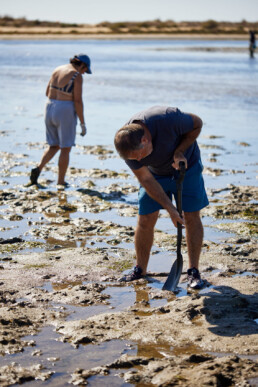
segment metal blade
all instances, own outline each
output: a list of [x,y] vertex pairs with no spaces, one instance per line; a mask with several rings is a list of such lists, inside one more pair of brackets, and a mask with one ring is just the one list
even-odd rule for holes
[[177,286],[179,282],[181,276],[183,265],[183,259],[181,254],[179,255],[178,255],[176,260],[172,265],[169,275],[166,281],[163,286],[162,290],[168,290],[173,292],[176,291]]

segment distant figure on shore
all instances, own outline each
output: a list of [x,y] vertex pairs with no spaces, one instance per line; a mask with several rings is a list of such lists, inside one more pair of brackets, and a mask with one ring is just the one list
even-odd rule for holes
[[83,111],[82,90],[83,80],[82,75],[85,73],[91,74],[91,62],[89,57],[84,54],[79,54],[70,59],[70,63],[57,67],[53,72],[47,86],[46,93],[48,100],[46,104],[45,114],[46,136],[46,140],[48,144],[48,148],[44,153],[38,167],[31,169],[30,180],[32,184],[37,184],[38,177],[44,167],[54,156],[60,149],[60,154],[58,164],[58,179],[57,184],[64,186],[68,185],[65,181],[65,177],[69,163],[69,156],[71,149],[75,144],[77,117],[79,117],[81,129],[81,136],[85,136],[87,132]]
[[256,44],[255,31],[251,30],[249,32],[249,45],[250,57],[252,58],[254,57],[254,53],[256,48]]

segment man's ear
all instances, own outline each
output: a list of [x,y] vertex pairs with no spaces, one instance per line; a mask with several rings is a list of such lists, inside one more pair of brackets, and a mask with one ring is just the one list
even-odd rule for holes
[[141,139],[141,143],[142,145],[146,145],[148,143],[148,139],[146,135],[143,135]]

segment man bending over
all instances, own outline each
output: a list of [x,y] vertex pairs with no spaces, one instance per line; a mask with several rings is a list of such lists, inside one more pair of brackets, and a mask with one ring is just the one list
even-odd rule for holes
[[[132,281],[145,277],[154,235],[154,228],[157,221],[160,209],[166,209],[175,227],[178,222],[185,226],[189,261],[188,276],[188,286],[195,289],[201,289],[204,283],[198,269],[203,237],[203,228],[200,216],[200,210],[209,204],[205,189],[202,174],[203,167],[200,156],[200,151],[196,140],[202,129],[202,120],[196,115],[182,112],[177,108],[165,106],[155,106],[136,114],[116,133],[114,142],[117,151],[131,169],[139,181],[140,185],[139,194],[139,215],[135,235],[136,265],[130,273],[121,278],[121,281]],[[181,217],[172,202],[172,195],[176,196],[176,180],[178,173],[180,160],[185,162],[186,172],[183,184],[182,201],[183,216]]]

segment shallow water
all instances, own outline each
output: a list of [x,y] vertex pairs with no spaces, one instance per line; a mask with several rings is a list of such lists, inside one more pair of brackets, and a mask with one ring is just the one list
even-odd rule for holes
[[[29,142],[43,144],[45,140],[43,113],[45,102],[45,90],[50,74],[55,67],[66,62],[75,52],[87,52],[92,60],[93,74],[84,76],[84,92],[85,115],[88,129],[88,133],[85,138],[77,137],[77,144],[88,145],[97,144],[112,145],[115,132],[136,112],[153,105],[161,105],[165,104],[178,107],[182,110],[198,114],[203,119],[204,125],[199,143],[211,147],[202,150],[204,166],[226,170],[218,177],[206,176],[206,187],[221,187],[229,183],[244,184],[254,183],[256,168],[258,113],[257,109],[258,97],[258,67],[257,60],[248,58],[247,41],[172,41],[166,40],[144,41],[107,41],[14,41],[0,41],[1,56],[0,61],[0,73],[2,92],[0,98],[0,128],[1,136],[0,151],[27,154],[29,162],[37,163],[43,150],[28,146]],[[111,169],[128,169],[123,161],[116,158],[103,161],[92,161],[92,157],[81,154],[74,149],[71,155],[71,165],[75,167],[105,167]],[[25,176],[14,176],[6,179],[10,185],[23,184],[27,181]],[[218,153],[217,162],[210,162],[210,153]],[[230,174],[231,169],[246,171],[244,173]],[[51,172],[45,172],[46,178],[56,179]],[[208,139],[209,135],[221,136],[220,138]],[[250,146],[240,146],[239,142],[247,142]],[[227,46],[237,51],[226,51]],[[8,169],[8,159],[4,166]],[[219,51],[207,51],[211,48]]]
[[[103,359],[108,359],[109,364],[124,353],[134,354],[136,349],[130,349],[133,343],[120,340],[113,340],[109,342],[98,345],[80,345],[79,348],[74,348],[68,343],[63,343],[59,341],[60,335],[53,331],[53,327],[48,326],[42,329],[40,333],[36,336],[27,336],[23,338],[26,340],[35,340],[36,345],[32,347],[27,347],[22,354],[8,355],[1,359],[1,365],[9,364],[11,361],[19,364],[24,367],[34,364],[40,364],[49,371],[55,372],[48,381],[36,381],[23,383],[24,386],[51,386],[55,387],[70,386],[69,382],[71,378],[71,373],[77,368],[82,368],[87,369],[103,365]],[[111,375],[105,378],[105,382],[113,386],[130,386],[131,384],[124,383],[123,380],[111,373]],[[38,356],[33,355],[34,351],[41,351],[42,355]],[[102,385],[93,383],[94,386]]]
[[[220,176],[205,173],[205,184],[208,189],[225,187],[229,184],[242,185],[257,185],[257,176],[258,69],[257,60],[248,58],[247,42],[243,41],[160,40],[102,41],[14,41],[0,41],[1,56],[0,61],[0,72],[2,91],[0,98],[0,152],[11,152],[18,159],[15,166],[9,169],[10,159],[2,153],[0,180],[0,189],[16,188],[24,191],[23,185],[27,183],[30,169],[39,161],[44,147],[45,135],[43,114],[45,102],[45,89],[52,70],[59,64],[66,63],[75,52],[87,52],[92,60],[93,75],[84,75],[84,94],[85,114],[88,130],[86,138],[77,137],[77,145],[91,145],[98,144],[113,147],[113,138],[116,131],[134,113],[152,105],[167,104],[198,114],[203,120],[205,126],[199,139],[204,167],[222,169]],[[125,170],[132,176],[125,183],[137,184],[124,162],[115,155],[103,161],[92,155],[85,155],[80,148],[75,148],[71,153],[70,165],[76,168],[98,168],[118,171]],[[39,214],[27,213],[23,220],[15,221],[0,220],[0,227],[6,228],[0,233],[2,238],[21,236],[26,240],[31,240],[28,222],[37,220]],[[79,212],[67,214],[69,218],[84,217],[91,219],[108,219],[123,225],[135,226],[135,217],[121,217],[115,210],[96,214]],[[216,243],[229,236],[230,232],[223,232],[210,227],[216,222],[206,216],[203,220],[205,228],[205,238]],[[32,249],[37,251],[75,245],[68,242],[54,240],[42,241],[43,245]],[[48,179],[47,188],[56,192],[56,174],[49,170],[42,173],[43,178]],[[120,179],[92,179],[96,185],[96,190],[112,183],[122,184]],[[156,228],[174,233],[168,218],[160,218]],[[67,190],[77,189],[87,180],[74,175],[69,177],[72,187]],[[136,205],[137,201],[137,193],[127,195],[126,201]],[[51,221],[48,214],[42,214],[42,222]],[[58,160],[54,159],[50,165],[55,166]],[[0,212],[4,214],[5,209],[3,205]],[[83,242],[78,241],[75,246],[80,246]]]
[[[248,56],[248,52],[212,52],[198,50],[198,47],[206,48],[213,47],[233,47],[241,49],[247,48],[247,41],[171,41],[167,40],[143,41],[22,41],[13,41],[0,41],[1,54],[0,63],[0,71],[2,91],[1,96],[1,130],[8,130],[9,136],[7,143],[14,145],[13,140],[19,144],[14,151],[24,153],[26,141],[45,141],[43,115],[45,100],[45,90],[50,74],[56,66],[66,63],[73,54],[79,51],[88,53],[92,60],[93,74],[84,76],[84,91],[85,111],[88,133],[84,139],[77,138],[78,144],[113,144],[113,134],[134,113],[152,105],[161,104],[168,104],[200,115],[205,124],[202,134],[226,136],[215,142],[231,149],[235,141],[256,141],[257,118],[258,80],[258,67],[256,59],[251,60]],[[73,163],[83,164],[82,157],[73,157]],[[30,158],[38,158],[38,152],[29,152]],[[178,48],[185,49],[177,52]]]

